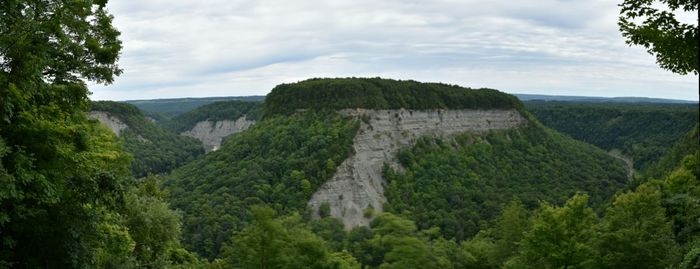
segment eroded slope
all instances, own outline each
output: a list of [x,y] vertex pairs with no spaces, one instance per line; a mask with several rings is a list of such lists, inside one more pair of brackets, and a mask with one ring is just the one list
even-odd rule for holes
[[344,109],[340,114],[361,118],[362,122],[359,130],[353,141],[354,154],[340,164],[335,175],[318,189],[307,204],[317,212],[320,204],[329,203],[332,216],[341,219],[347,228],[368,224],[370,219],[363,216],[364,210],[370,207],[375,211],[381,212],[383,203],[387,201],[384,196],[382,169],[385,163],[398,169],[397,154],[400,149],[410,146],[419,138],[425,136],[445,137],[465,132],[482,132],[492,130],[502,130],[516,127],[526,121],[519,112],[513,109],[509,110],[381,110],[356,109]]
[[235,120],[228,120],[212,121],[208,120],[199,122],[190,130],[180,133],[182,135],[194,138],[202,142],[206,152],[214,151],[219,148],[223,139],[224,138],[230,135],[241,132],[247,129],[255,123],[254,119],[249,121],[245,115]]

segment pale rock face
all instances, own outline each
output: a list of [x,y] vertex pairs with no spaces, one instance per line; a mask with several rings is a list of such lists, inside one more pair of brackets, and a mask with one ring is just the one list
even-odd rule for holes
[[247,120],[246,116],[243,116],[234,121],[230,120],[214,121],[206,121],[198,122],[191,130],[180,133],[182,135],[192,137],[201,141],[202,142],[207,153],[218,149],[224,137],[246,130],[256,122],[252,120]]
[[122,130],[123,130],[129,127],[117,118],[110,115],[106,112],[102,111],[88,111],[88,117],[92,119],[96,119],[97,120],[106,126],[110,129],[118,136],[120,135]]
[[331,215],[343,221],[346,229],[369,224],[371,219],[364,217],[364,210],[371,206],[375,212],[382,212],[382,206],[386,201],[383,191],[385,181],[381,175],[385,163],[396,169],[401,169],[396,156],[400,149],[413,145],[417,139],[424,136],[447,137],[466,132],[478,133],[493,130],[503,130],[517,127],[526,121],[518,111],[513,110],[386,110],[346,109],[339,112],[344,115],[364,118],[353,142],[354,154],[340,164],[334,176],[320,187],[312,196],[308,204],[318,218],[318,209],[321,204],[328,203],[331,209]]

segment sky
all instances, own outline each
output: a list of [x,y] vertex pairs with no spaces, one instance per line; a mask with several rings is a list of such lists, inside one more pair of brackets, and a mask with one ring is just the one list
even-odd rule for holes
[[658,67],[653,56],[639,46],[627,46],[617,27],[618,9],[616,0],[524,0],[520,1],[432,0],[304,0],[207,0],[111,0],[108,5],[124,46],[119,63],[124,72],[112,85],[90,85],[93,100],[123,100],[192,97],[265,95],[276,85],[318,77],[377,77],[446,83],[475,88],[492,88],[511,93],[594,96],[630,96],[698,100],[698,75],[676,75]]

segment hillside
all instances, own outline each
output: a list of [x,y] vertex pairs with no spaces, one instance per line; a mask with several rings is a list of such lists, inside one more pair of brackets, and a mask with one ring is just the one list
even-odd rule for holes
[[692,130],[684,135],[681,139],[674,144],[672,148],[665,153],[659,160],[654,163],[645,171],[647,176],[651,178],[660,178],[670,172],[677,167],[680,162],[681,164],[685,157],[694,153],[700,151],[700,136],[699,131],[700,127],[697,123]]
[[[522,105],[515,97],[493,90],[482,89],[474,90],[450,85],[376,79],[314,79],[276,87],[267,98],[264,107],[264,118],[251,128],[225,140],[219,150],[174,171],[165,181],[173,205],[184,212],[184,242],[191,249],[208,258],[219,257],[222,247],[234,231],[245,229],[252,219],[250,209],[257,204],[267,206],[284,215],[298,213],[305,218],[337,217],[347,229],[360,225],[368,225],[373,216],[381,213],[386,203],[389,211],[412,217],[402,206],[403,200],[394,195],[410,188],[409,181],[424,177],[417,168],[426,163],[453,172],[435,173],[440,179],[431,178],[419,185],[432,190],[446,188],[480,194],[467,205],[476,212],[465,219],[471,222],[488,221],[497,214],[499,203],[514,196],[521,197],[531,206],[539,199],[557,203],[577,191],[589,192],[597,204],[608,199],[626,180],[622,163],[591,146],[547,130],[521,109]],[[418,224],[421,229],[435,227],[443,228],[445,235],[461,240],[475,233],[475,228],[468,224],[458,232],[447,231],[447,226],[420,218]],[[443,217],[453,215],[464,221],[461,209],[442,208]],[[447,145],[454,145],[455,149],[427,147],[433,139]],[[454,158],[430,161],[430,152]],[[460,172],[463,166],[474,164],[474,168],[468,173]],[[533,160],[545,157],[549,165],[539,165]],[[413,149],[415,159],[409,158],[405,150]],[[466,137],[481,137],[472,145]],[[398,172],[384,172],[385,164]],[[426,198],[440,193],[425,191]],[[417,175],[411,179],[400,179],[411,174]],[[451,180],[449,186],[439,180]],[[447,217],[435,220],[446,223]],[[481,180],[485,185],[472,184]]]
[[495,218],[498,214],[502,205],[514,199],[521,201],[526,208],[536,208],[542,201],[560,204],[577,192],[589,193],[593,207],[600,207],[619,189],[627,182],[625,172],[620,163],[600,150],[587,144],[571,139],[552,130],[543,127],[537,122],[531,121],[518,128],[480,134],[470,133],[460,134],[449,140],[429,138],[420,139],[416,145],[401,151],[398,157],[404,170],[387,169],[386,176],[388,180],[387,195],[387,211],[403,215],[416,222],[420,229],[439,228],[444,237],[460,240],[471,237],[479,231],[481,222]]
[[315,189],[334,173],[337,164],[341,163],[351,152],[351,141],[357,129],[357,121],[337,115],[324,115],[307,112],[288,117],[278,117],[262,121],[249,129],[224,141],[220,149],[205,156],[174,171],[165,181],[165,186],[171,193],[171,204],[184,212],[184,243],[205,257],[212,258],[219,256],[222,244],[228,241],[233,231],[241,230],[250,219],[249,210],[253,205],[267,205],[276,209],[281,213],[303,212],[306,202]]
[[91,111],[88,115],[92,118],[98,120],[112,129],[122,142],[124,149],[133,156],[132,169],[134,176],[139,177],[145,176],[149,173],[156,174],[166,173],[179,166],[194,159],[204,152],[200,143],[194,139],[188,137],[184,137],[163,129],[145,117],[137,107],[123,103],[107,101],[92,102]]
[[694,104],[650,104],[638,103],[634,104],[614,103],[589,103],[525,101],[526,108],[531,112],[545,125],[558,131],[569,135],[574,138],[597,146],[608,151],[619,150],[624,155],[632,159],[635,169],[644,172],[654,162],[667,152],[681,137],[692,129],[698,123],[698,106]]
[[261,114],[262,106],[262,102],[249,102],[233,100],[234,101],[221,101],[201,106],[192,110],[176,116],[169,120],[160,123],[163,127],[176,133],[194,138],[202,142],[207,152],[218,149],[223,139],[229,135],[243,131],[255,124]]
[[283,84],[276,86],[266,98],[265,105],[265,116],[280,114],[289,115],[300,109],[327,110],[334,111],[347,108],[383,109],[517,109],[523,105],[516,97],[491,89],[466,89],[460,86],[437,83],[422,83],[414,81],[401,81],[377,78],[338,78],[334,79],[311,79],[291,84]]

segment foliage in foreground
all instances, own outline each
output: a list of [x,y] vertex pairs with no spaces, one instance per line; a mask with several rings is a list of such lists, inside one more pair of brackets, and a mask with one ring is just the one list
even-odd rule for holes
[[86,114],[90,106],[86,81],[109,84],[121,71],[116,64],[121,46],[119,32],[111,26],[112,17],[106,11],[107,1],[11,1],[0,1],[0,113],[0,268],[161,268],[180,265],[187,267],[198,263],[196,257],[178,246],[179,218],[160,197],[156,187],[137,187],[129,171],[130,159],[112,133],[100,124],[88,120]]
[[661,68],[683,75],[690,73],[698,74],[700,67],[698,55],[699,45],[699,35],[697,20],[693,23],[686,23],[676,18],[677,14],[687,12],[691,14],[696,14],[700,3],[696,0],[624,0],[619,6],[621,7],[618,25],[628,45],[637,45],[645,47],[648,52],[656,57],[657,63]]

